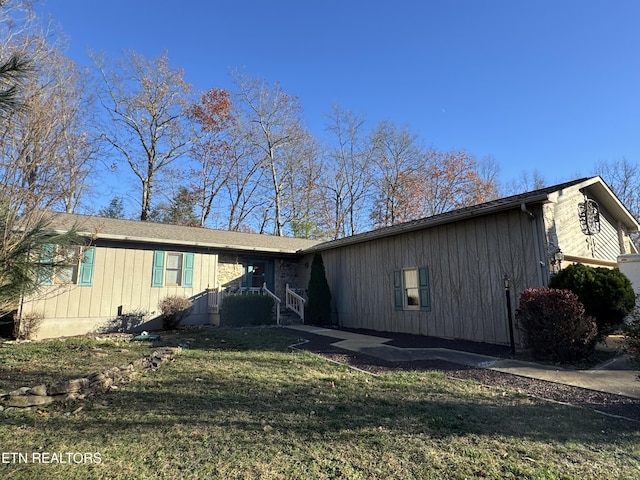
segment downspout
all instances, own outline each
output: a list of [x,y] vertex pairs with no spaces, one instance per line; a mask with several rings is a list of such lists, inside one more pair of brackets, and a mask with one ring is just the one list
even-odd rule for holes
[[548,279],[544,279],[548,276],[543,274],[543,269],[546,269],[546,262],[542,260],[540,234],[538,227],[538,219],[534,213],[527,209],[526,203],[521,203],[521,211],[527,215],[528,215],[532,223],[533,235],[536,253],[536,257],[535,261],[538,268],[536,268],[538,284],[545,287],[548,283]]

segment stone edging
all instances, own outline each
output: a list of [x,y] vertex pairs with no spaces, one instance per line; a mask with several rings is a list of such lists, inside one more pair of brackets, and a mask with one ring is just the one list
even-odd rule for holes
[[81,400],[87,397],[117,389],[117,384],[125,384],[129,382],[141,371],[147,370],[154,371],[162,364],[173,360],[175,356],[181,352],[182,346],[170,347],[155,351],[150,355],[124,366],[109,368],[83,377],[48,385],[40,385],[32,387],[22,387],[6,394],[0,394],[0,411],[10,407],[22,408],[47,405],[57,401]]

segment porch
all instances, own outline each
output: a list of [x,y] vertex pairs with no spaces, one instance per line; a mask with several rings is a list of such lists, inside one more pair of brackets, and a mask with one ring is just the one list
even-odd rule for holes
[[283,315],[291,314],[297,320],[304,324],[304,313],[306,300],[304,289],[292,289],[287,283],[285,287],[284,312],[281,309],[283,304],[282,300],[269,289],[265,281],[261,287],[248,286],[207,289],[207,306],[209,315],[213,317],[212,324],[219,325],[220,308],[225,297],[239,295],[267,295],[274,299],[275,311],[276,325],[280,326]]

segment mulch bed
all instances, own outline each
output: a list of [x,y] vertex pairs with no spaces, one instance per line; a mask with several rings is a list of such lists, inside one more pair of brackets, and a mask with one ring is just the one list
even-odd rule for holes
[[[389,362],[382,359],[336,347],[330,344],[337,342],[335,338],[294,330],[282,329],[285,334],[307,340],[295,348],[316,353],[334,361],[351,366],[372,374],[380,374],[393,371],[439,371],[451,378],[476,381],[484,385],[518,391],[542,399],[570,404],[574,406],[592,409],[611,416],[618,416],[638,422],[640,428],[640,400],[618,395],[602,392],[480,368],[471,367],[440,360],[428,360],[401,362]],[[359,330],[349,330],[358,333],[370,334],[393,339],[386,344],[406,348],[448,348],[501,357],[508,356],[509,347],[463,341],[456,341],[402,334],[374,332]]]

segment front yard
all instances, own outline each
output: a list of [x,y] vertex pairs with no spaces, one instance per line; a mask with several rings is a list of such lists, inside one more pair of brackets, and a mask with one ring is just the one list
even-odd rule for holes
[[[0,477],[15,479],[149,479],[214,478],[227,479],[441,479],[448,478],[615,479],[640,478],[640,424],[598,415],[591,411],[538,400],[501,388],[489,388],[473,382],[447,379],[441,372],[392,372],[374,376],[331,363],[316,355],[291,352],[287,347],[293,341],[274,328],[249,329],[192,329],[164,338],[175,344],[189,339],[190,347],[156,371],[144,371],[133,381],[101,395],[67,403],[57,403],[38,409],[6,409],[0,413]],[[83,338],[21,344],[3,344],[0,350],[0,394],[22,386],[68,379],[90,373],[102,363],[117,366],[150,353],[149,345],[126,340]]]

